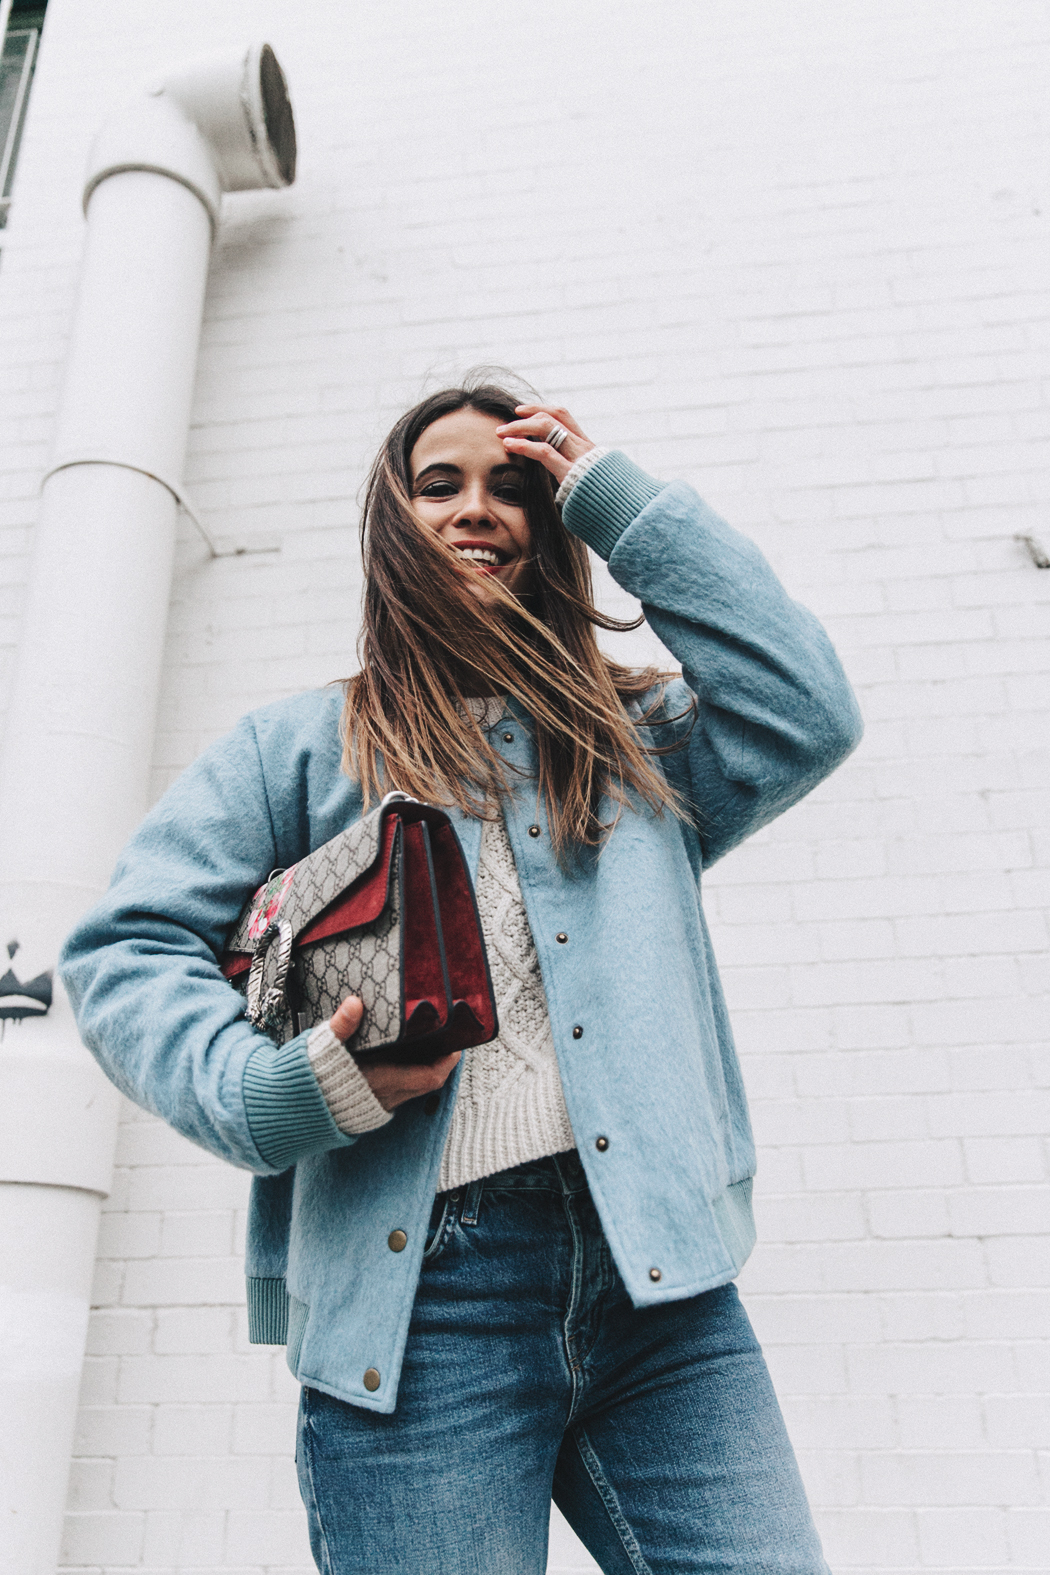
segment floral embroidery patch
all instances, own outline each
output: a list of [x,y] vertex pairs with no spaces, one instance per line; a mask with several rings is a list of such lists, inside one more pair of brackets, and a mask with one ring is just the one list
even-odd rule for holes
[[257,941],[267,929],[279,912],[293,879],[295,866],[287,870],[275,872],[265,884],[256,892],[250,917],[248,930],[249,940]]

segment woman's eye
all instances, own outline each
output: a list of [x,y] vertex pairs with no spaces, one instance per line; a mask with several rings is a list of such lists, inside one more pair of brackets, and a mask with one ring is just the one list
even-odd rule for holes
[[425,485],[417,494],[423,497],[444,499],[455,495],[455,490],[449,481],[436,481]]
[[517,506],[521,506],[523,499],[523,492],[521,488],[516,486],[505,486],[496,490],[495,495],[500,501]]

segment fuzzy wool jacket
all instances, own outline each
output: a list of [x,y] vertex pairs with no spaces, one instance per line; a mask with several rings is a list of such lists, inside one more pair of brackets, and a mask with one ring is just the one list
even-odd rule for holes
[[[724,524],[686,484],[660,485],[616,451],[594,464],[568,497],[564,524],[600,553],[684,670],[666,689],[652,743],[684,742],[661,766],[693,813],[685,820],[631,803],[601,851],[566,871],[552,855],[544,807],[537,800],[530,719],[514,701],[489,736],[512,769],[505,821],[537,950],[572,1131],[617,1266],[637,1306],[690,1297],[734,1278],[754,1243],[750,1198],[754,1150],[740,1072],[700,900],[701,875],[716,859],[805,795],[848,754],[860,738],[860,716],[836,655],[817,620],[789,598],[756,547]],[[287,1344],[288,1364],[299,1380],[361,1407],[391,1413],[458,1072],[436,1098],[409,1101],[380,1129],[354,1139],[336,1128],[308,1061],[305,1033],[280,1048],[246,1023],[243,999],[224,980],[216,959],[248,895],[271,870],[300,860],[362,815],[361,790],[341,771],[340,694],[327,689],[271,704],[247,716],[182,775],[146,818],[121,857],[108,894],[78,925],[63,950],[62,973],[85,1043],[123,1093],[214,1154],[253,1172],[246,1264],[252,1339]],[[476,873],[482,823],[452,811],[469,868]],[[387,1246],[394,1229],[408,1234],[404,1251]]]

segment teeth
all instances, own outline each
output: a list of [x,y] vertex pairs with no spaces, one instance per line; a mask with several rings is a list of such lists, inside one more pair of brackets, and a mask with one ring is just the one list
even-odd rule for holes
[[475,562],[490,566],[500,566],[501,559],[493,550],[479,547],[466,547],[457,549],[463,557]]

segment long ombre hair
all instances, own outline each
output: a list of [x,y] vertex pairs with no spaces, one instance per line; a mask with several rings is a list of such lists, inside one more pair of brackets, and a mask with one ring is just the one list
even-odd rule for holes
[[475,815],[490,814],[508,789],[505,765],[464,703],[469,696],[510,694],[529,712],[538,758],[538,790],[544,799],[557,858],[600,843],[610,824],[599,814],[603,795],[622,808],[630,789],[655,811],[681,811],[663,774],[648,757],[682,746],[646,748],[624,706],[658,688],[642,721],[652,721],[668,674],[627,668],[607,658],[598,648],[595,629],[626,631],[642,622],[614,620],[594,608],[587,548],[561,525],[551,475],[538,461],[525,460],[522,501],[532,540],[533,589],[520,600],[491,576],[486,600],[475,595],[474,573],[413,510],[410,454],[423,431],[444,415],[468,408],[507,422],[514,420],[516,399],[503,386],[483,381],[437,392],[403,415],[386,439],[367,481],[361,529],[365,587],[359,673],[345,682],[344,769],[364,787],[365,804],[392,788]]

